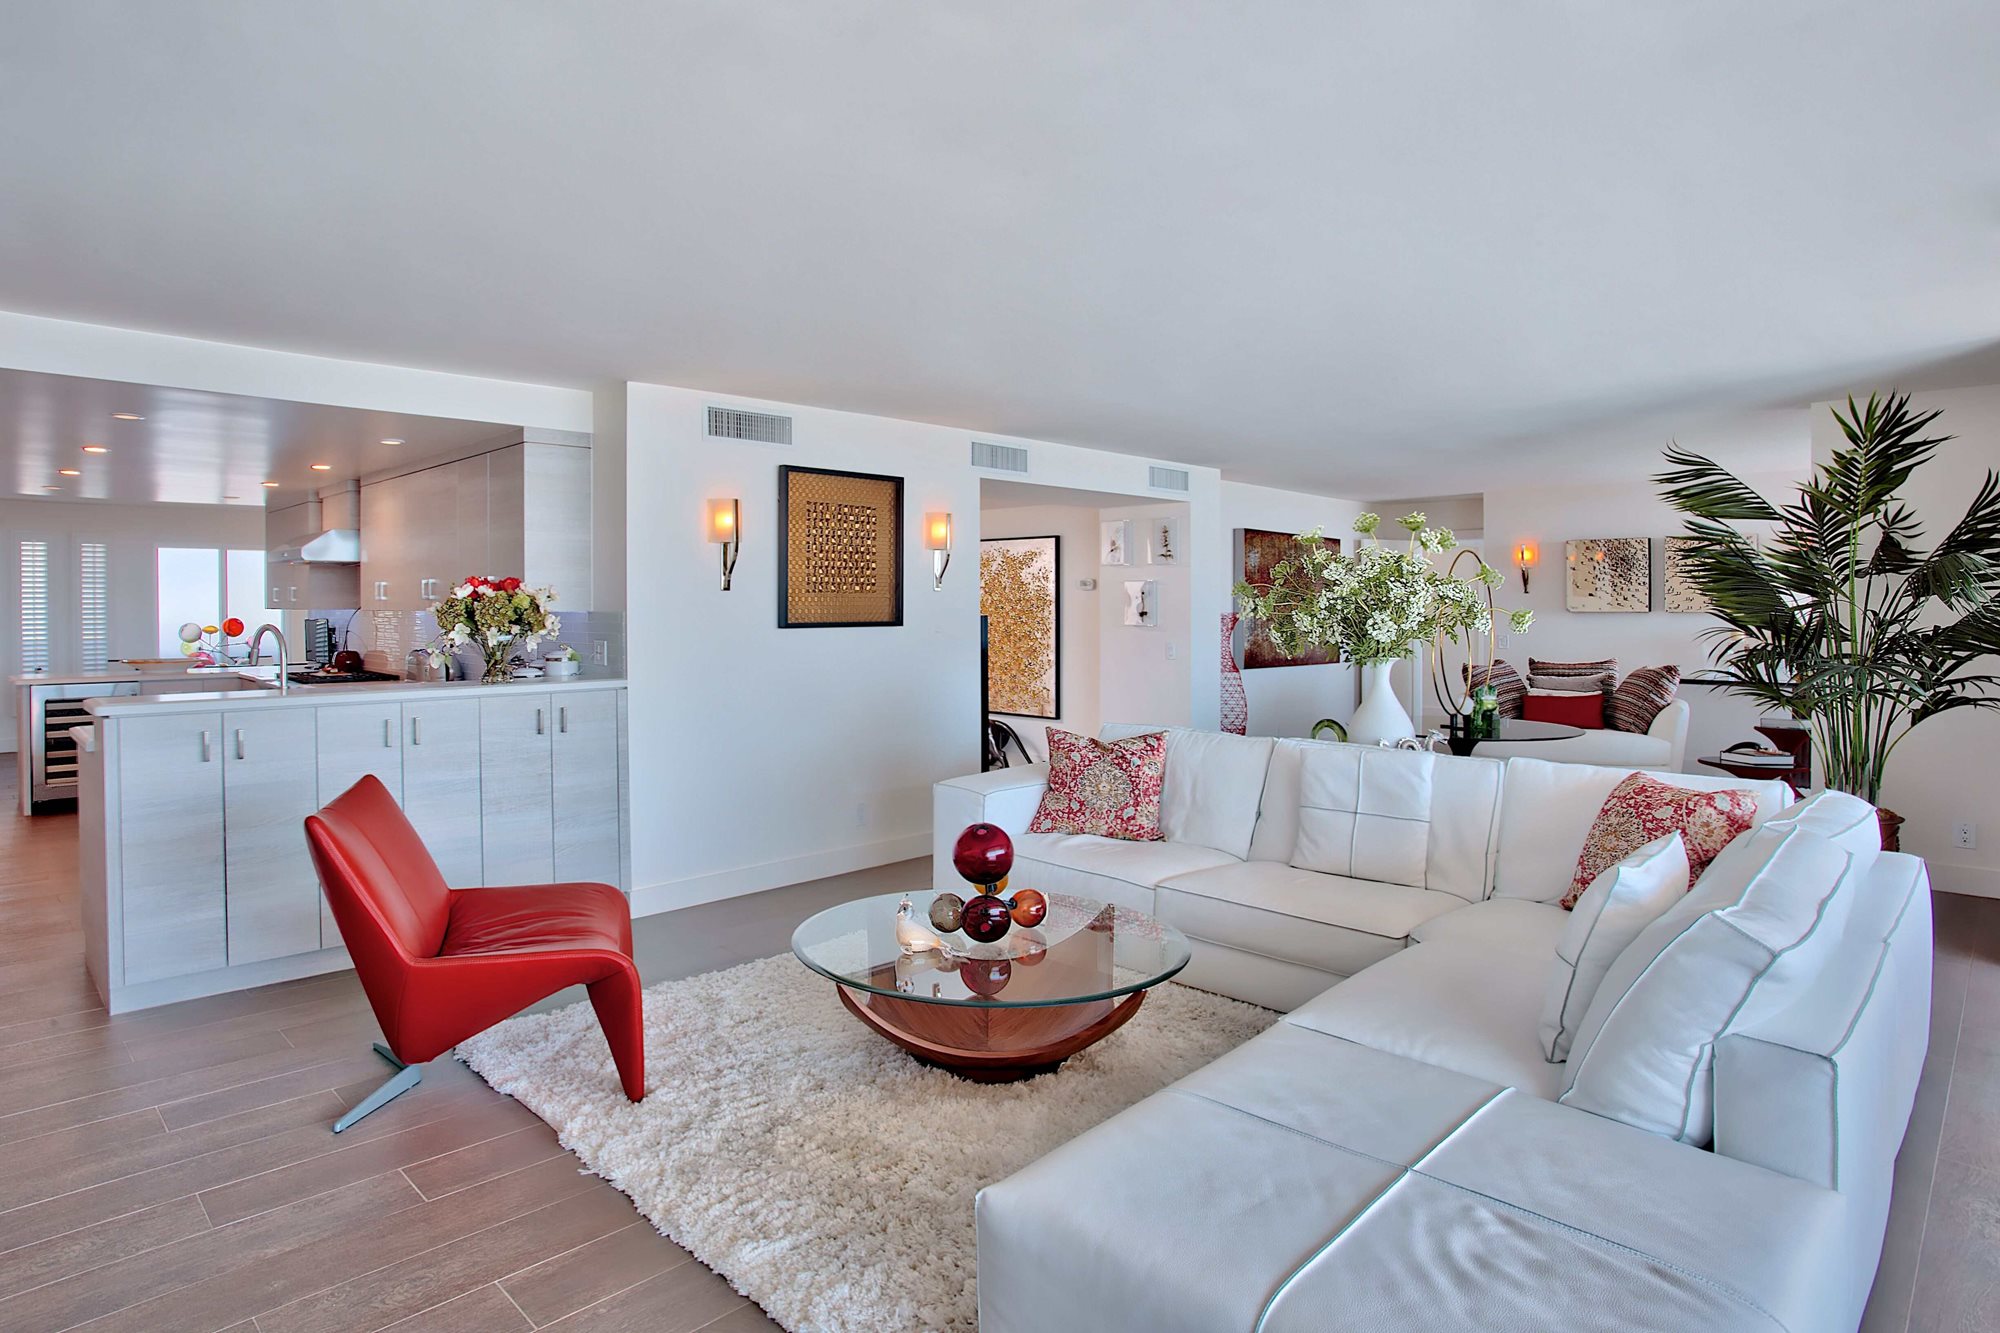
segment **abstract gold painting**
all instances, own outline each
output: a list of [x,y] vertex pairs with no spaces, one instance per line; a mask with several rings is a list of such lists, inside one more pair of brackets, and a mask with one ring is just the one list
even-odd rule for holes
[[779,627],[893,626],[902,624],[902,478],[784,466],[779,468],[780,551]]
[[1060,717],[1059,537],[1047,536],[980,541],[981,613],[988,623],[988,705],[990,712],[1049,719]]

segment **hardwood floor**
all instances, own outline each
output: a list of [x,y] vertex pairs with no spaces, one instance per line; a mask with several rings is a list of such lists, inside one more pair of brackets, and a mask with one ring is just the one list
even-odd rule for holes
[[[580,1171],[545,1124],[449,1059],[428,1066],[422,1086],[336,1139],[329,1123],[387,1075],[367,1044],[379,1034],[351,972],[110,1018],[98,1003],[81,967],[73,817],[18,818],[11,771],[0,786],[0,1102],[0,1330],[291,1333],[395,1329],[402,1333],[641,1333],[752,1333],[777,1327],[712,1272],[653,1230],[614,1188]],[[1942,896],[1931,1050],[1898,1170],[1887,1244],[1864,1329],[1873,1333],[2000,1328],[2000,902]],[[825,904],[923,883],[928,865],[911,863],[640,920],[635,935],[648,983],[781,952],[796,921]]]

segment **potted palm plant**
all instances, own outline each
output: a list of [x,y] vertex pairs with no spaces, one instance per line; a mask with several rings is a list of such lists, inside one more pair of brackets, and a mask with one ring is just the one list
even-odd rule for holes
[[[2000,708],[2000,677],[1992,670],[2000,640],[2000,479],[1990,470],[1964,513],[1926,552],[1923,523],[1898,491],[1950,436],[1930,433],[1940,412],[1912,410],[1908,395],[1894,394],[1833,410],[1846,441],[1786,503],[1773,504],[1713,460],[1675,445],[1666,452],[1669,467],[1654,478],[1667,502],[1687,517],[1687,573],[1721,623],[1707,631],[1715,674],[1730,692],[1781,711],[1809,726],[1826,785],[1878,804],[1885,765],[1901,740],[1924,721],[1959,708]],[[1902,818],[1882,810],[1884,845],[1894,848]]]

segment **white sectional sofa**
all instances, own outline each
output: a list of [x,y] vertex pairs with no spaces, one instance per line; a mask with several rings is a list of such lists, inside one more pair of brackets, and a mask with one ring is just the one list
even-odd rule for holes
[[1691,712],[1688,701],[1676,698],[1661,711],[1644,734],[1609,729],[1585,730],[1582,735],[1558,740],[1521,742],[1489,741],[1479,743],[1474,750],[1476,756],[1500,759],[1527,757],[1552,761],[1678,772],[1684,762]]
[[[1855,1329],[1879,1260],[1892,1172],[1927,1042],[1931,951],[1928,876],[1916,858],[1887,853],[1849,860],[1832,947],[1805,992],[1751,1029],[1730,1030],[1705,1054],[1699,1096],[1713,1118],[1712,1144],[1685,1143],[1561,1101],[1570,1071],[1546,1059],[1538,1033],[1547,978],[1570,915],[1558,907],[1589,825],[1622,770],[1541,761],[1435,758],[1420,862],[1357,800],[1309,794],[1306,757],[1319,743],[1170,730],[1160,844],[1026,833],[1044,774],[1019,768],[937,784],[938,882],[950,882],[949,843],[963,825],[985,818],[1016,835],[1018,882],[1129,904],[1173,922],[1195,943],[1185,982],[1289,1012],[1266,1033],[979,1194],[979,1304],[983,1333],[1135,1329],[1149,1333],[1358,1329]],[[1293,869],[1303,821],[1348,839],[1356,869],[1417,884]],[[1751,787],[1761,823],[1790,802],[1784,785],[1661,774],[1682,787]],[[1411,821],[1417,797],[1402,791],[1379,818]]]

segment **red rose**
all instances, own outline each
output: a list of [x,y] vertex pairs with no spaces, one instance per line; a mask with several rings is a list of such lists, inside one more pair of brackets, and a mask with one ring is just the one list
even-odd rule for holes
[[517,591],[522,585],[522,580],[517,577],[509,577],[502,580],[499,585],[502,591],[509,592]]

